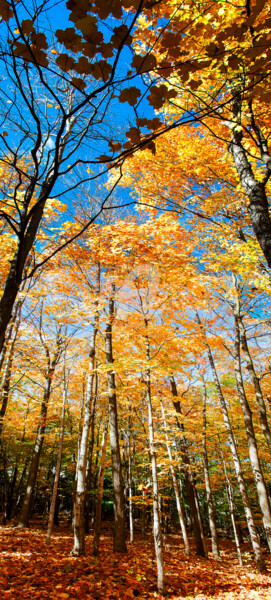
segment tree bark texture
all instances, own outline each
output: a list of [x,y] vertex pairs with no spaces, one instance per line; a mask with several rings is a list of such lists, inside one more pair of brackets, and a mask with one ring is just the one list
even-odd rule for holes
[[[185,437],[183,423],[180,422],[177,416],[176,420],[178,428],[183,432],[179,442],[182,456],[182,461],[184,465],[185,484],[190,512],[190,516],[196,545],[196,554],[206,558],[205,543],[202,531],[201,523],[199,521],[195,486],[193,473],[191,472],[190,460]],[[181,414],[181,409],[176,383],[173,374],[170,378],[171,391],[173,398],[173,404],[177,414]]]
[[[163,548],[159,507],[159,496],[158,481],[154,435],[151,391],[151,373],[149,368],[147,368],[145,373],[146,385],[146,398],[148,410],[149,447],[150,453],[152,473],[153,501],[153,530],[157,569],[157,588],[159,594],[164,594],[164,577],[163,554]],[[145,324],[146,332],[145,336],[146,346],[146,357],[147,361],[150,361],[150,348],[148,332],[148,322],[145,318]]]
[[29,519],[32,501],[35,487],[39,464],[40,457],[44,440],[46,425],[46,421],[49,401],[51,393],[53,376],[62,350],[60,335],[60,330],[58,330],[56,348],[55,352],[51,361],[49,350],[47,350],[47,358],[48,364],[44,392],[41,405],[40,418],[31,462],[27,481],[26,490],[20,515],[18,525],[20,527],[27,527],[29,524]]
[[113,548],[114,552],[119,552],[124,553],[127,551],[125,539],[125,508],[123,482],[122,475],[118,425],[117,401],[116,394],[115,373],[113,363],[112,326],[115,314],[114,301],[114,284],[112,287],[112,294],[109,300],[108,320],[105,331],[106,345],[106,363],[108,368],[107,373],[109,408],[109,426],[112,468],[114,502],[114,529]]
[[214,559],[218,560],[220,557],[219,553],[218,540],[215,519],[215,514],[210,480],[209,467],[207,448],[206,430],[207,430],[206,403],[206,397],[207,395],[205,383],[204,381],[203,400],[203,419],[202,438],[203,460],[205,482],[208,510],[209,523],[211,535],[212,545],[212,554]]
[[101,459],[99,476],[98,483],[98,487],[96,503],[96,510],[94,526],[93,552],[93,556],[97,556],[99,552],[99,548],[101,525],[102,502],[103,492],[104,476],[105,472],[106,454],[106,450],[108,434],[108,422],[106,419],[104,426],[102,442]]
[[58,487],[59,483],[61,464],[63,444],[65,424],[65,407],[67,399],[68,383],[66,377],[65,369],[64,367],[63,378],[63,399],[61,419],[61,423],[59,439],[59,444],[57,462],[55,475],[52,494],[51,504],[49,514],[47,531],[46,542],[49,546],[51,537],[54,521],[56,504]]
[[241,367],[240,346],[240,336],[238,323],[236,315],[240,314],[240,308],[238,295],[236,292],[234,312],[235,337],[234,344],[234,362],[236,385],[244,419],[248,447],[250,460],[256,485],[260,507],[263,518],[263,524],[270,552],[271,550],[271,513],[269,500],[265,483],[260,463],[254,429],[251,410],[248,402],[244,386]]
[[161,410],[164,423],[164,427],[166,438],[166,442],[167,450],[169,458],[170,468],[175,496],[177,509],[179,520],[184,542],[186,556],[190,555],[189,539],[188,538],[185,522],[185,520],[182,508],[179,491],[177,479],[173,463],[172,454],[168,436],[167,429],[167,425],[166,421],[164,408],[163,403],[161,398],[160,400],[161,406]]
[[226,402],[223,394],[210,347],[206,341],[206,347],[210,365],[222,413],[225,427],[227,432],[228,440],[232,455],[238,482],[243,503],[248,527],[256,563],[257,567],[260,572],[266,572],[266,567],[261,548],[259,536],[256,527],[244,479],[239,455],[237,449],[230,421]]

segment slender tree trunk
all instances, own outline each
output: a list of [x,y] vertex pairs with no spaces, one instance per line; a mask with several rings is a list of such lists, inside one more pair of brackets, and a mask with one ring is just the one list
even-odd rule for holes
[[[151,384],[151,375],[150,370],[148,367],[145,374],[146,382],[146,396],[148,411],[149,444],[149,448],[151,461],[152,473],[153,501],[153,526],[154,542],[157,566],[157,585],[158,593],[164,594],[164,577],[163,554],[162,534],[161,531],[159,507],[159,497],[158,482],[156,458],[156,454],[154,438],[153,418],[152,411]],[[150,361],[150,348],[148,332],[148,321],[145,317],[145,325],[146,357],[147,361]]]
[[101,525],[102,499],[103,495],[103,489],[105,469],[106,457],[106,450],[108,434],[108,421],[106,420],[104,424],[102,444],[101,457],[100,470],[99,475],[97,496],[96,505],[96,512],[94,526],[93,552],[93,556],[97,556],[99,552],[99,548]]
[[90,499],[90,495],[92,484],[92,470],[93,454],[95,431],[95,426],[96,408],[98,393],[98,381],[97,372],[95,372],[95,379],[94,386],[95,388],[91,414],[90,437],[88,456],[87,464],[86,479],[86,486],[85,509],[85,533],[88,534],[89,532],[90,508],[91,504]]
[[60,328],[57,335],[56,351],[51,362],[50,355],[47,348],[47,357],[48,365],[44,392],[41,407],[40,418],[37,432],[36,439],[29,471],[24,499],[18,524],[18,527],[29,527],[29,519],[31,506],[35,487],[39,464],[40,457],[43,444],[46,426],[46,421],[49,401],[51,393],[53,376],[62,350],[60,335]]
[[242,471],[241,464],[234,437],[228,413],[226,402],[223,395],[211,350],[207,342],[205,342],[207,350],[210,365],[214,380],[215,385],[223,416],[225,426],[236,472],[238,482],[243,502],[246,518],[257,567],[260,572],[266,572],[266,567],[261,548],[259,535],[258,535],[249,500]]
[[48,545],[50,544],[53,525],[54,523],[57,494],[59,482],[61,465],[63,445],[64,434],[65,424],[65,408],[67,397],[68,383],[66,379],[65,367],[64,366],[63,375],[63,399],[61,419],[61,425],[59,439],[59,445],[57,462],[55,475],[50,509],[49,514],[46,542]]
[[212,544],[212,554],[214,559],[218,560],[220,557],[219,553],[218,540],[215,519],[215,514],[212,494],[210,481],[209,468],[208,456],[207,452],[206,431],[207,427],[206,408],[206,396],[207,396],[205,383],[204,381],[203,402],[203,423],[202,438],[203,460],[204,470],[205,484],[207,497],[208,513]]
[[92,343],[89,355],[89,369],[85,396],[84,415],[84,419],[78,451],[78,457],[76,471],[76,488],[74,504],[74,545],[71,554],[75,556],[79,556],[85,553],[85,521],[84,517],[85,509],[86,478],[86,474],[88,447],[88,441],[91,422],[93,391],[95,360],[95,347],[97,331],[96,325],[94,325],[93,332]]
[[113,366],[112,325],[115,316],[114,301],[114,293],[115,295],[114,285],[112,285],[112,294],[109,300],[109,305],[108,322],[105,329],[106,343],[106,363],[108,367],[107,373],[109,408],[109,426],[112,468],[114,502],[114,528],[113,551],[123,553],[127,551],[125,539],[125,508],[121,461],[119,441],[117,406],[115,376]]
[[133,543],[134,539],[134,535],[133,514],[132,491],[132,468],[131,445],[131,432],[130,415],[131,409],[129,406],[128,425],[127,433],[128,443],[128,483],[129,505],[129,524],[130,542]]
[[15,309],[15,317],[10,327],[10,335],[8,336],[9,346],[7,342],[2,349],[2,354],[4,365],[3,372],[0,385],[0,399],[2,402],[0,413],[0,436],[1,438],[4,423],[4,419],[8,403],[9,394],[12,363],[17,336],[21,318],[21,312],[22,300],[18,300]]
[[[176,422],[178,427],[183,433],[180,438],[179,442],[182,455],[182,460],[184,467],[185,481],[188,501],[190,510],[190,515],[196,546],[196,551],[197,555],[207,558],[205,541],[204,538],[200,518],[199,520],[195,486],[193,474],[191,470],[189,454],[188,453],[183,424],[179,420],[177,415],[176,418]],[[177,414],[181,414],[181,409],[180,402],[178,399],[177,387],[173,376],[171,376],[170,381],[174,407]]]
[[166,443],[168,455],[169,457],[170,469],[172,477],[174,491],[176,500],[177,510],[184,542],[186,556],[190,556],[190,550],[188,537],[186,529],[185,521],[182,509],[177,479],[173,463],[172,455],[167,430],[167,425],[165,417],[165,413],[163,403],[160,397],[161,409],[162,415],[164,423],[164,427],[166,438]]
[[254,387],[255,391],[256,400],[258,405],[258,412],[260,424],[267,444],[271,454],[271,433],[267,418],[266,408],[261,388],[259,379],[257,376],[249,349],[247,341],[246,333],[242,317],[239,309],[236,312],[236,321],[239,331],[242,351],[245,359],[246,365],[247,370],[251,381]]
[[92,338],[89,355],[89,365],[87,383],[85,395],[84,410],[84,418],[81,435],[79,431],[78,452],[78,456],[76,470],[76,489],[74,503],[74,513],[73,517],[74,535],[74,545],[71,554],[75,556],[79,556],[85,553],[85,506],[86,484],[87,457],[88,455],[88,442],[91,423],[93,396],[93,391],[95,378],[96,358],[96,340],[99,324],[99,307],[100,285],[100,264],[98,263],[97,267],[95,293],[96,297],[94,304],[95,308],[95,313],[94,317]]
[[[220,450],[223,467],[224,473],[225,475],[226,489],[230,512],[232,523],[237,553],[239,564],[241,566],[243,566],[243,562],[242,557],[240,543],[235,517],[235,513],[233,500],[232,493],[231,484],[228,477],[226,466],[221,444],[220,445],[221,450]],[[220,441],[219,437],[218,435],[219,443]]]
[[232,105],[233,118],[232,121],[227,123],[232,132],[232,138],[229,149],[233,157],[236,169],[243,187],[249,199],[248,209],[252,227],[268,264],[271,268],[271,222],[269,212],[269,206],[265,186],[269,178],[271,169],[271,159],[269,154],[267,141],[259,128],[256,124],[253,115],[251,122],[260,152],[262,161],[266,163],[267,170],[265,176],[260,180],[254,176],[253,170],[248,158],[248,156],[242,141],[243,136],[241,123],[242,117],[242,93],[240,89],[233,90],[234,97]]
[[241,368],[240,347],[239,329],[236,314],[240,313],[240,308],[238,294],[236,289],[236,300],[234,313],[235,319],[234,359],[236,383],[238,394],[244,418],[250,460],[257,489],[260,507],[262,512],[264,529],[265,531],[270,552],[271,550],[271,513],[268,495],[260,463],[253,425],[252,414],[248,402],[244,387]]

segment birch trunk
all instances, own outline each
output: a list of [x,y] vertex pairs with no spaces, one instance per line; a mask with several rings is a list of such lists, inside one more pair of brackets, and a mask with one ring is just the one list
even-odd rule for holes
[[242,93],[240,89],[233,90],[234,97],[232,105],[233,118],[231,122],[226,123],[232,131],[232,139],[229,146],[229,150],[233,157],[236,169],[241,183],[249,199],[248,211],[253,229],[269,267],[271,267],[271,222],[269,212],[269,206],[265,186],[270,176],[271,168],[271,160],[267,141],[259,127],[257,126],[251,108],[251,126],[254,134],[257,140],[257,145],[259,149],[262,162],[266,164],[266,174],[260,179],[255,177],[244,146],[242,142],[243,133],[241,124],[242,118]]
[[267,444],[271,454],[271,433],[267,418],[266,408],[259,379],[257,376],[252,358],[249,349],[247,341],[246,333],[242,317],[239,309],[236,312],[236,321],[239,331],[242,351],[244,356],[247,370],[251,381],[254,387],[256,399],[258,406],[258,412],[260,424]]
[[218,540],[215,519],[215,514],[212,494],[210,481],[209,468],[208,456],[207,452],[206,431],[207,427],[206,408],[206,395],[207,397],[205,382],[204,382],[203,405],[203,419],[202,438],[203,460],[204,470],[205,484],[207,497],[208,513],[210,530],[211,534],[212,548],[212,554],[214,559],[218,560],[220,557],[219,553]]
[[128,483],[129,505],[129,527],[130,539],[130,543],[133,543],[134,539],[133,513],[132,492],[132,469],[131,446],[131,442],[130,415],[131,409],[129,406],[128,425],[127,433],[128,441]]
[[98,488],[96,504],[96,512],[94,526],[93,552],[93,556],[97,556],[99,552],[99,548],[101,525],[101,517],[102,505],[103,489],[105,469],[106,455],[106,450],[108,434],[108,422],[106,419],[104,426],[102,443],[101,460],[99,477],[98,484]]
[[[156,458],[156,454],[154,438],[153,418],[152,413],[151,382],[151,378],[150,369],[147,367],[145,376],[146,378],[146,396],[148,411],[149,444],[152,473],[153,501],[153,528],[154,542],[157,566],[157,585],[158,593],[164,595],[164,578],[163,555],[163,549],[159,508],[159,497],[158,482]],[[146,357],[147,361],[150,361],[150,348],[148,332],[148,321],[145,317],[145,324],[146,332],[145,336],[146,346]]]
[[161,409],[164,424],[164,428],[166,437],[166,443],[168,455],[169,457],[170,469],[172,477],[174,491],[176,500],[177,510],[184,542],[186,556],[190,556],[190,550],[188,537],[186,529],[185,521],[181,503],[178,485],[177,479],[173,463],[172,455],[168,437],[167,429],[167,425],[165,417],[165,413],[163,404],[162,399],[160,399]]
[[238,482],[241,495],[243,502],[247,523],[249,531],[254,554],[257,567],[260,572],[266,572],[266,567],[261,548],[259,535],[258,535],[249,500],[242,471],[241,464],[234,437],[229,417],[225,399],[223,395],[211,350],[207,342],[205,342],[207,350],[210,365],[214,380],[215,385],[223,416],[225,427],[227,432],[228,440],[232,455]]
[[93,393],[93,389],[95,362],[95,347],[97,331],[95,324],[93,330],[92,343],[89,355],[89,367],[85,398],[85,403],[84,418],[78,452],[78,456],[76,472],[76,488],[74,506],[74,514],[73,518],[74,526],[74,545],[71,554],[75,556],[79,556],[85,554],[85,521],[84,517],[85,505],[85,495],[86,491],[85,487],[86,481],[86,473],[88,446],[88,441],[90,428]]
[[255,436],[251,410],[247,398],[244,387],[241,368],[240,345],[240,337],[238,324],[236,314],[240,316],[240,307],[237,289],[236,290],[234,314],[235,335],[234,346],[234,364],[237,390],[244,418],[246,434],[250,460],[257,489],[258,497],[263,519],[263,523],[269,548],[271,552],[271,511],[265,482],[261,468]]
[[231,485],[228,476],[227,472],[226,465],[221,445],[220,443],[221,450],[220,450],[223,467],[225,478],[226,485],[226,489],[228,500],[233,529],[238,559],[240,566],[243,566],[243,563],[241,551],[240,542],[236,525],[234,505],[233,501]]
[[96,360],[96,340],[99,324],[99,307],[100,285],[100,264],[98,263],[97,268],[95,290],[95,299],[94,304],[95,310],[92,334],[92,339],[90,345],[88,375],[84,403],[84,418],[81,432],[79,432],[78,451],[78,456],[76,470],[76,489],[74,503],[74,513],[73,517],[74,535],[74,543],[71,555],[78,556],[85,554],[85,506],[86,484],[86,477],[89,435],[91,423],[93,396],[93,392],[95,376]]

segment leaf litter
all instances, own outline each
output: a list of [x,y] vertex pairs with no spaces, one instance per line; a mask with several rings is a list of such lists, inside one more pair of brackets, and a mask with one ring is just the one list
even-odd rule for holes
[[[104,525],[100,545],[99,558],[92,555],[92,535],[86,536],[86,555],[81,557],[71,557],[70,552],[73,545],[73,537],[70,527],[66,523],[55,529],[50,547],[46,545],[46,527],[36,521],[31,525],[31,529],[22,529],[14,527],[0,527],[0,586],[2,600],[35,600],[40,599],[53,600],[110,600],[153,599],[160,600],[161,596],[156,591],[156,567],[154,550],[151,536],[147,536],[145,542],[138,534],[133,545],[128,542],[128,554],[113,554],[111,524]],[[271,600],[271,558],[266,548],[264,554],[268,569],[268,575],[259,574],[254,567],[252,555],[249,544],[243,544],[242,549],[246,562],[244,567],[239,567],[233,542],[224,540],[220,540],[221,560],[205,559],[196,556],[191,539],[192,553],[188,559],[185,555],[182,540],[179,535],[168,535],[163,537],[165,542],[164,561],[166,588],[166,597],[172,600]]]

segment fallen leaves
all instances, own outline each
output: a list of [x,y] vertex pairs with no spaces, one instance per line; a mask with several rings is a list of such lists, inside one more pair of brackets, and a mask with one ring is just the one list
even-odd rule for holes
[[[89,600],[131,600],[135,598],[151,600],[155,598],[160,600],[161,596],[156,591],[156,569],[151,535],[144,542],[139,535],[134,544],[129,546],[128,555],[112,554],[112,536],[110,531],[103,530],[100,555],[97,559],[91,555],[92,536],[88,536],[86,542],[86,556],[77,558],[70,556],[72,544],[72,534],[64,527],[59,528],[59,533],[53,536],[52,544],[49,548],[45,542],[46,532],[38,529],[24,530],[9,527],[0,529],[1,548],[0,557],[0,587],[2,591],[2,600],[30,600],[47,599],[78,600],[78,598]],[[207,560],[193,556],[189,560],[185,557],[183,544],[179,535],[169,535],[166,540],[165,562],[167,597],[173,600],[206,600],[210,598],[216,600],[271,600],[270,588],[271,578],[238,566],[233,542],[222,541],[222,561]],[[271,569],[271,561],[267,555],[266,559],[270,564]],[[245,552],[249,545],[244,545]]]

